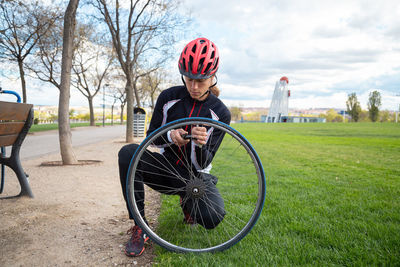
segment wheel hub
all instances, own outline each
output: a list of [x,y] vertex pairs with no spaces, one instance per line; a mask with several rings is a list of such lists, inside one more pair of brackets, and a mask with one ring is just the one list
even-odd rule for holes
[[186,195],[192,198],[201,198],[205,193],[205,189],[206,187],[203,181],[199,179],[196,178],[192,180],[188,182],[188,183],[186,186]]

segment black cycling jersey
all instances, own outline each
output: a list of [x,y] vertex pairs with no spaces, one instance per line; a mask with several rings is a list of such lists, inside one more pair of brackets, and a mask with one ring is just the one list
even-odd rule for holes
[[[187,90],[184,86],[175,86],[163,91],[159,96],[156,104],[147,134],[148,135],[158,128],[169,122],[184,118],[195,117],[201,117],[210,118],[222,122],[226,124],[230,124],[231,116],[230,112],[220,99],[210,92],[208,97],[204,101],[199,101],[192,98]],[[183,147],[171,146],[165,146],[165,143],[173,143],[168,134],[165,134],[163,137],[156,140],[156,144],[160,146],[161,152],[169,159],[174,160],[176,165],[181,164],[180,159],[176,160],[176,156],[180,153],[187,153],[186,157],[191,159],[191,162],[197,171],[203,171],[208,172],[211,167],[210,163],[220,144],[222,142],[223,132],[213,128],[207,128],[208,136],[207,145],[203,146],[197,146],[194,142],[190,142]],[[183,129],[190,133],[191,129]]]

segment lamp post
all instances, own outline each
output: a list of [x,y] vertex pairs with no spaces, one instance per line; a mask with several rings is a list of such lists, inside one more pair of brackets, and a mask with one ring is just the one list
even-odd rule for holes
[[105,88],[109,86],[109,84],[105,84],[103,87],[103,127],[105,127]]

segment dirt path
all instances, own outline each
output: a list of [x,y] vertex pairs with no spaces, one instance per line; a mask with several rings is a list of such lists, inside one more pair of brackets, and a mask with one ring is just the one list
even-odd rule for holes
[[[126,232],[132,224],[127,215],[118,177],[117,156],[118,151],[125,144],[118,140],[111,140],[104,142],[85,146],[73,149],[79,160],[98,160],[102,162],[91,165],[79,166],[43,167],[38,165],[47,161],[61,160],[59,155],[50,155],[22,162],[26,173],[30,175],[30,182],[35,199],[26,198],[8,199],[0,200],[0,266],[150,266],[153,258],[153,244],[149,244],[144,254],[138,258],[127,258],[123,252],[125,244],[129,238]],[[18,189],[15,175],[7,169],[4,193],[2,197],[8,194],[16,193]]]

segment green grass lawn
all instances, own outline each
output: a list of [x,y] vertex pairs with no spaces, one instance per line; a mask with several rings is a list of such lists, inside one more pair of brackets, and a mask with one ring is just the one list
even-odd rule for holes
[[161,266],[292,266],[300,265],[317,266],[400,266],[400,125],[393,124],[367,123],[347,124],[337,123],[315,124],[271,124],[249,123],[232,125],[238,130],[252,143],[262,161],[267,179],[267,196],[263,212],[255,227],[243,240],[224,252],[201,254],[178,254],[169,252],[157,246],[157,255],[156,262]]
[[[29,131],[30,133],[43,131],[56,130],[58,129],[58,124],[54,123],[50,124],[42,124],[32,125]],[[91,125],[88,123],[71,123],[70,126],[71,128],[78,127],[83,127]],[[102,123],[96,123],[96,126],[102,126]],[[105,125],[111,125],[111,123],[105,123]],[[120,125],[118,124],[113,124],[116,125]]]

